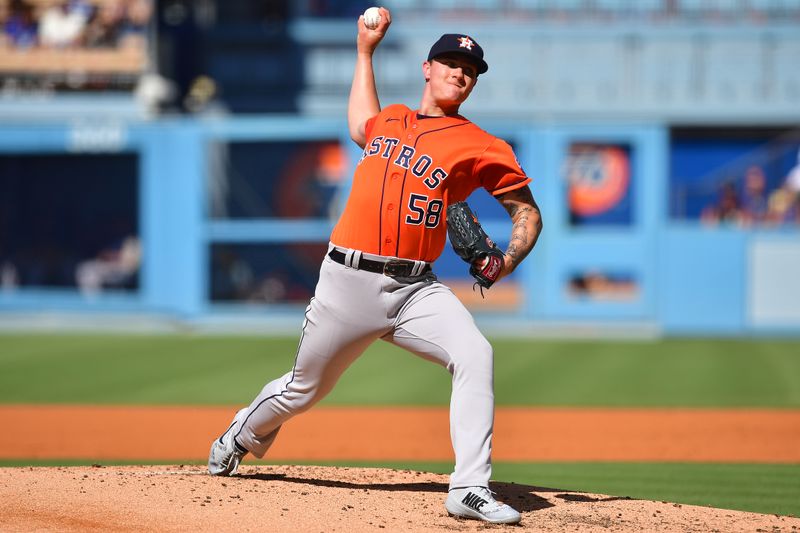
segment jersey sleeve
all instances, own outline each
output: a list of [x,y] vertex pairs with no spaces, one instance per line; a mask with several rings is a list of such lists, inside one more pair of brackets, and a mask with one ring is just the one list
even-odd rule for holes
[[491,195],[496,196],[520,188],[528,184],[531,180],[521,167],[510,145],[503,140],[495,138],[481,156],[476,165],[476,172],[480,179],[481,184]]

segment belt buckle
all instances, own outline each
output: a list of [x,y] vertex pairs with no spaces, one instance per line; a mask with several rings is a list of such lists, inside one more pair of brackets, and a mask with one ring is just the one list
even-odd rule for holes
[[389,260],[384,263],[383,274],[389,277],[398,277],[409,276],[413,268],[413,263],[397,259]]

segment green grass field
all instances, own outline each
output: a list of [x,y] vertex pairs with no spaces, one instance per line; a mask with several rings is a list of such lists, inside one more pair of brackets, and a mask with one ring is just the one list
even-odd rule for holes
[[[493,340],[496,352],[496,397],[498,405],[658,407],[739,407],[800,408],[800,340],[675,339],[654,341]],[[291,369],[297,338],[236,337],[189,335],[118,335],[0,334],[0,403],[49,403],[217,405],[248,403],[265,382]],[[631,497],[800,516],[800,465],[557,463],[495,463],[494,479],[565,490],[583,490]],[[346,372],[336,389],[323,403],[329,405],[447,405],[449,395],[449,376],[445,370],[379,341]],[[423,463],[383,464],[379,465],[449,473],[451,465]],[[7,466],[39,462],[0,462]]]

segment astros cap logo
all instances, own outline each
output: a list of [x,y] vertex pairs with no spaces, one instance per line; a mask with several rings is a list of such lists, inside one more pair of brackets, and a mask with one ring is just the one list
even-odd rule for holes
[[472,41],[469,37],[465,36],[459,38],[460,44],[458,45],[462,48],[466,48],[467,50],[471,50],[474,45],[474,41]]

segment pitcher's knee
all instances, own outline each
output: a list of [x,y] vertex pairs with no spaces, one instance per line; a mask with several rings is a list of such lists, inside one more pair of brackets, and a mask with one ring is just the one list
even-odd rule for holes
[[482,337],[474,342],[464,346],[451,353],[451,372],[455,375],[464,375],[487,376],[491,378],[493,371],[493,350],[491,344],[484,338]]
[[326,395],[316,387],[300,389],[289,386],[276,400],[280,403],[286,412],[296,415],[308,410],[321,400]]
[[298,394],[292,395],[292,401],[295,413],[301,413],[310,409],[325,396],[311,393],[306,393],[304,394]]

